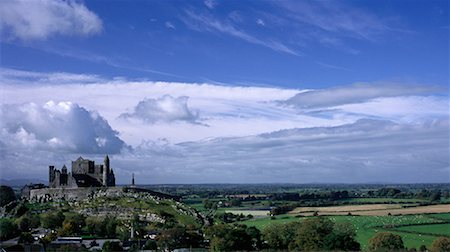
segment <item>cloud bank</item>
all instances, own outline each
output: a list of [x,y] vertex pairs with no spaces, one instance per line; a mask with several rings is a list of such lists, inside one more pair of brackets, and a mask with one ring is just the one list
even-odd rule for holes
[[220,138],[203,141],[183,143],[172,145],[162,142],[146,143],[138,147],[123,160],[119,158],[118,162],[132,162],[135,167],[141,167],[143,163],[152,160],[145,168],[135,171],[145,176],[150,176],[175,183],[186,180],[198,183],[207,181],[211,183],[219,182],[281,182],[304,183],[324,182],[337,183],[352,182],[356,183],[371,182],[417,182],[419,177],[421,182],[444,182],[448,181],[449,163],[448,121],[438,121],[414,125],[402,125],[388,121],[364,119],[351,124],[334,127],[318,127],[303,129],[290,129],[254,136],[235,138]]
[[88,9],[81,3],[71,0],[66,1],[52,0],[37,0],[33,1],[21,0],[4,0],[0,6],[0,30],[3,37],[8,39],[31,40],[35,39],[40,40],[44,40],[49,37],[55,35],[62,35],[85,36],[93,35],[99,33],[102,29],[102,21],[97,15]]
[[[42,73],[7,70],[0,76],[1,98],[0,131],[0,165],[2,176],[17,177],[24,175],[45,179],[46,167],[50,164],[68,164],[80,154],[99,161],[105,153],[116,153],[111,156],[119,183],[127,183],[131,172],[136,173],[143,183],[265,182],[446,182],[449,174],[449,101],[448,94],[427,86],[412,86],[399,83],[382,85],[360,84],[322,90],[308,90],[259,87],[221,86],[204,83],[187,83],[138,81],[121,78],[107,79],[93,75],[78,75],[63,73]],[[293,101],[293,97],[300,99],[288,106],[278,101]],[[48,102],[56,97],[66,102]]]

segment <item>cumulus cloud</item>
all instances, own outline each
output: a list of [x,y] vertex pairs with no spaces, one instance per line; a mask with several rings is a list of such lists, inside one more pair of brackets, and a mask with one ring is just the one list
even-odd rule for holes
[[147,98],[141,101],[134,107],[134,111],[131,113],[124,113],[119,117],[126,118],[136,118],[144,121],[148,123],[164,122],[183,121],[192,123],[196,123],[199,117],[197,112],[192,112],[189,108],[187,104],[189,97],[183,96],[175,98],[169,95],[164,95],[164,96],[154,99]]
[[313,90],[297,94],[293,97],[283,102],[284,104],[291,105],[301,108],[320,108],[336,106],[340,105],[364,102],[374,98],[415,95],[431,94],[444,91],[441,89],[436,87],[430,86],[387,84],[373,84],[361,83],[348,86],[344,86],[318,90]]
[[97,113],[92,111],[88,111],[84,108],[70,102],[61,102],[57,103],[50,101],[42,106],[34,103],[16,104],[2,104],[0,107],[0,134],[3,141],[11,150],[22,149],[45,150],[57,152],[76,153],[118,153],[125,145],[123,141],[118,137],[118,133],[112,129],[106,120]]
[[0,30],[4,38],[11,39],[29,40],[36,39],[42,40],[54,35],[66,35],[87,36],[99,33],[102,29],[102,21],[97,15],[88,9],[81,3],[71,0],[64,1],[62,0],[38,0],[34,1],[22,0],[4,0],[0,6]]

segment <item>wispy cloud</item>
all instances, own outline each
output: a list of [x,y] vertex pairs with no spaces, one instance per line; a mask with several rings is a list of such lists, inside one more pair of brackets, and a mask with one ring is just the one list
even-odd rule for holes
[[319,1],[277,1],[275,3],[283,8],[288,13],[288,17],[299,22],[307,24],[327,32],[338,33],[345,36],[349,36],[366,40],[374,40],[376,37],[390,29],[383,19],[361,9],[347,5],[341,2]]
[[315,63],[321,66],[328,68],[337,70],[352,71],[351,69],[344,67],[331,64],[322,62],[320,61],[315,61]]
[[175,25],[171,22],[167,21],[165,23],[166,28],[172,29],[176,29]]
[[213,0],[205,0],[204,3],[206,6],[207,7],[210,9],[214,9],[218,4],[217,1]]
[[441,93],[446,92],[442,87],[421,85],[408,85],[393,83],[358,83],[350,86],[335,87],[321,90],[314,90],[300,93],[284,102],[289,105],[293,105],[302,108],[323,108],[336,106],[346,104],[359,103],[367,101],[371,99],[383,97],[418,95]]
[[111,55],[107,56],[99,54],[95,52],[86,51],[75,48],[69,47],[64,47],[48,46],[44,44],[34,45],[29,44],[25,46],[32,49],[59,56],[69,57],[74,59],[101,64],[120,69],[124,69],[134,71],[153,74],[157,75],[168,76],[178,79],[183,79],[186,77],[168,72],[158,70],[150,66],[147,67],[143,65],[138,66],[132,61],[126,57],[122,57]]
[[264,20],[260,19],[258,19],[257,18],[256,23],[261,26],[265,26],[265,24]]
[[73,1],[41,0],[34,1],[20,0],[4,0],[0,7],[0,30],[4,39],[36,40],[44,40],[50,36],[57,35],[66,35],[87,36],[99,33],[102,29],[102,21],[96,14],[86,8],[83,4]]
[[195,13],[189,10],[185,11],[186,16],[181,18],[184,23],[190,28],[197,31],[219,33],[225,34],[230,36],[235,37],[250,43],[266,47],[278,52],[281,52],[297,56],[301,56],[301,53],[293,49],[282,43],[275,40],[270,39],[266,40],[258,38],[242,30],[237,28],[232,24],[226,21],[222,21],[207,14]]

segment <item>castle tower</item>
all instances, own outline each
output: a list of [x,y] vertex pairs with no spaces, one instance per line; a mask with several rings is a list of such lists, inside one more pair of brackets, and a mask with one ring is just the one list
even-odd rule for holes
[[66,165],[63,165],[62,169],[61,170],[62,175],[63,174],[67,174],[67,169]]
[[103,179],[102,177],[103,186],[108,186],[108,178],[110,162],[108,155],[107,154],[104,160]]
[[49,166],[49,187],[54,180],[55,178],[55,170],[54,166]]
[[113,169],[111,167],[110,180],[110,186],[113,186],[117,185],[115,183],[115,177]]
[[61,168],[60,181],[60,185],[67,185],[68,179],[67,169],[66,165],[63,165],[62,170]]
[[110,162],[109,157],[107,154],[104,160],[104,165],[108,171],[110,168]]

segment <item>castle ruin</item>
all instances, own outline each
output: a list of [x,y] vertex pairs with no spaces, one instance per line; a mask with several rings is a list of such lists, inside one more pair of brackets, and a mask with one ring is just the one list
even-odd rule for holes
[[71,172],[67,172],[67,167],[64,165],[61,170],[57,170],[54,166],[49,166],[49,188],[69,188],[90,187],[115,186],[115,176],[112,168],[110,168],[110,161],[107,154],[105,158],[103,164],[96,165],[94,161],[80,157],[76,160],[72,162],[72,168]]

